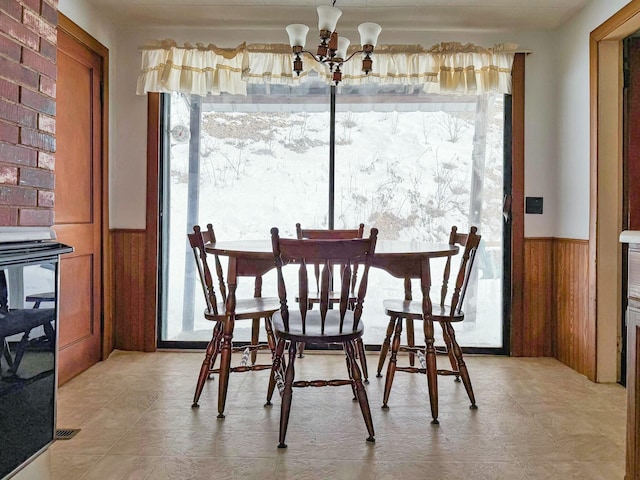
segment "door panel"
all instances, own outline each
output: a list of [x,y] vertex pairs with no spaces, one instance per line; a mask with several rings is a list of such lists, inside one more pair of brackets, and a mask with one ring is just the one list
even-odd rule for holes
[[58,31],[57,127],[55,227],[59,240],[74,247],[73,254],[63,256],[61,263],[59,347],[60,351],[59,374],[61,384],[96,363],[101,358],[102,266],[102,176],[102,111],[100,89],[102,74],[102,57],[62,29]]

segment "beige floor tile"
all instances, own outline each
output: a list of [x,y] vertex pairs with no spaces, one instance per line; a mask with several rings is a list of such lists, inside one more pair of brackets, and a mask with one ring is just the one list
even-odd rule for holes
[[[367,433],[360,409],[349,387],[295,389],[286,441],[288,449],[277,449],[281,399],[276,394],[271,407],[264,408],[268,379],[267,371],[231,375],[224,419],[217,419],[218,376],[206,383],[198,408],[191,408],[196,379],[202,359],[202,352],[113,353],[110,358],[70,381],[59,390],[58,421],[61,428],[81,428],[80,433],[70,440],[55,442],[51,449],[53,480],[166,479],[187,480],[240,478],[351,479],[443,478],[450,479],[560,479],[581,478],[598,480],[622,478],[624,474],[625,390],[618,385],[596,385],[554,359],[513,358],[494,356],[469,356],[467,361],[479,409],[471,411],[465,388],[450,377],[439,377],[439,425],[432,425],[426,376],[397,373],[387,411],[381,409],[385,378],[376,378],[377,352],[368,352],[370,382],[366,387],[376,434],[375,444],[366,443]],[[344,355],[308,353],[296,362],[296,379],[343,378],[346,372]]]
[[153,478],[149,476],[160,459],[152,457],[144,456],[106,455],[83,476],[81,480],[144,480]]
[[60,454],[51,455],[50,466],[51,464],[51,476],[50,480],[78,480],[93,466],[102,458],[100,455]]
[[234,480],[238,479],[249,480],[270,480],[275,479],[277,458],[266,459],[260,458],[217,458],[207,457],[203,458],[181,457],[168,457],[159,461],[150,474],[149,479],[158,480]]
[[55,441],[51,448],[52,452],[56,453],[73,454],[77,453],[87,455],[103,455],[120,439],[128,432],[125,428],[116,429],[108,428],[110,429],[95,428],[82,426],[79,432],[73,437],[69,439]]
[[625,451],[613,443],[608,439],[601,435],[569,435],[567,436],[558,436],[557,440],[572,456],[574,460],[581,461],[617,461],[624,462],[625,458]]

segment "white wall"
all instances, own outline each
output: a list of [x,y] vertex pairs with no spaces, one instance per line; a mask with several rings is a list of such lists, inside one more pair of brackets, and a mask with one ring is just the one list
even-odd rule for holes
[[594,0],[559,31],[557,69],[556,79],[558,92],[555,115],[557,119],[558,142],[557,157],[557,168],[558,214],[555,229],[557,237],[565,238],[588,239],[589,235],[590,168],[589,63],[589,36],[591,32],[629,2],[622,0]]
[[[87,32],[109,50],[109,85],[112,90],[115,83],[115,75],[118,69],[118,63],[116,43],[116,36],[117,32],[115,26],[110,22],[85,0],[59,0],[58,10]],[[117,138],[114,118],[117,111],[117,104],[116,97],[111,95],[109,99],[109,110],[110,114],[109,129],[110,134],[109,143],[109,157],[108,162],[111,168],[114,156],[115,145]],[[117,206],[114,202],[113,195],[110,195],[110,213],[114,212]],[[110,185],[114,185],[114,169],[110,168]],[[58,104],[56,108],[64,108],[63,105]]]
[[[552,236],[581,239],[588,238],[589,208],[589,33],[628,2],[621,0],[594,0],[584,10],[556,32],[480,33],[450,32],[391,32],[383,30],[380,43],[415,43],[428,46],[444,41],[470,42],[483,46],[509,42],[533,51],[526,61],[525,126],[525,196],[544,196],[544,215],[525,215],[525,234],[528,238]],[[192,42],[213,43],[221,47],[233,47],[244,41],[251,43],[287,43],[285,31],[214,31],[198,29],[117,29],[83,0],[59,0],[59,10],[85,29],[110,50],[110,227],[115,228],[145,228],[146,150],[146,97],[134,95],[140,62],[139,46],[150,40],[173,38],[179,43]]]

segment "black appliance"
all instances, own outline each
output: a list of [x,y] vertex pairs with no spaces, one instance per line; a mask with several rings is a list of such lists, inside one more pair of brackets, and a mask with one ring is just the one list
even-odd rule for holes
[[61,254],[73,251],[72,247],[57,242],[54,230],[44,227],[0,227],[0,478],[8,478],[19,471],[54,441],[56,429],[57,349],[59,290],[59,259]]

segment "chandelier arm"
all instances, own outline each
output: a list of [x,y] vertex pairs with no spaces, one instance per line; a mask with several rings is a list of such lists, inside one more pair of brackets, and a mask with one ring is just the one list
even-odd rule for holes
[[365,51],[363,50],[359,50],[354,52],[341,62],[341,63],[345,63],[347,62],[357,54],[362,53]]
[[303,54],[305,53],[312,57],[317,63],[326,63],[321,60],[315,55],[312,52],[304,50],[299,53]]

